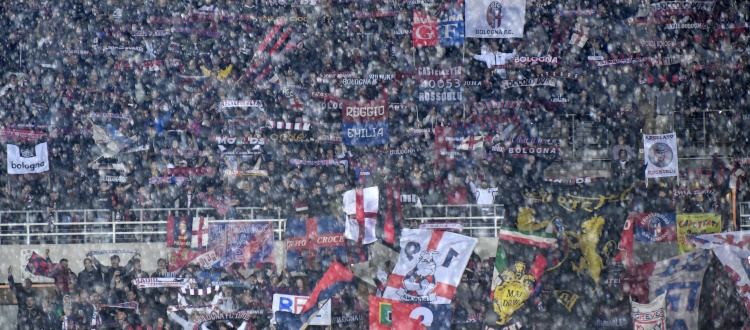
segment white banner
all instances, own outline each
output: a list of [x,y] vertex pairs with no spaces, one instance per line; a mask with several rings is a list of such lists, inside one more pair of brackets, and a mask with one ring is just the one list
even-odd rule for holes
[[49,164],[47,142],[42,143],[38,144],[33,148],[25,148],[21,149],[19,146],[11,144],[7,144],[7,174],[23,174],[40,173],[49,171]]
[[383,293],[383,298],[398,300],[411,303],[420,302],[428,302],[434,304],[449,304],[452,298],[478,239],[450,232],[418,229],[403,229],[400,243],[401,249],[398,261],[388,280],[387,286]]
[[364,223],[363,244],[369,244],[376,241],[376,234],[377,216],[379,205],[379,192],[378,187],[369,187],[360,190],[358,189],[346,191],[343,195],[343,210],[347,217],[345,232],[345,237],[350,240],[358,241],[360,227],[356,217],[356,211],[359,206],[364,210]]
[[647,304],[642,304],[631,301],[632,308],[631,309],[631,314],[633,319],[634,329],[645,330],[661,330],[665,329],[666,321],[665,299],[666,294],[665,292]]
[[523,31],[525,20],[525,16],[526,0],[466,0],[465,15],[465,36],[477,38],[523,38]]
[[667,133],[669,134],[649,135],[643,135],[645,155],[644,160],[647,167],[645,173],[646,178],[671,177],[676,177],[678,174],[678,161],[676,137],[675,133]]
[[[309,297],[305,296],[300,296],[280,294],[273,294],[272,310],[272,314],[275,317],[276,312],[281,311],[291,312],[298,315],[306,303]],[[331,325],[331,302],[329,299],[325,304],[310,322],[309,325]],[[270,323],[276,324],[275,320],[273,317]]]
[[724,270],[727,271],[735,283],[738,292],[745,305],[748,315],[750,315],[750,250],[748,250],[750,243],[750,231],[740,231],[736,232],[730,232],[697,236],[692,239],[697,248],[707,249],[711,249],[724,266]]

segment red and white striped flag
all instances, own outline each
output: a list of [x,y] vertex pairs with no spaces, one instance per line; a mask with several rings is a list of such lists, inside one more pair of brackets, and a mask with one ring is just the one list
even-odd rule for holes
[[301,123],[297,122],[293,123],[291,122],[275,121],[268,121],[268,127],[275,129],[291,130],[300,131],[309,131],[310,127],[310,123]]
[[343,194],[343,210],[347,217],[345,232],[345,237],[350,240],[361,242],[363,244],[368,244],[373,243],[376,239],[376,233],[377,217],[379,202],[379,191],[378,187],[369,187],[369,188],[349,190]]
[[569,44],[570,44],[576,47],[583,48],[588,40],[589,34],[589,28],[583,26],[580,22],[576,23],[572,32],[571,37]]

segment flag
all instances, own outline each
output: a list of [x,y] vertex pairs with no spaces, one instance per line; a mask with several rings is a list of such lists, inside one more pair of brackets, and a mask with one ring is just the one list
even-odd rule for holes
[[296,316],[291,312],[285,311],[280,311],[275,313],[275,317],[277,324],[282,329],[305,329],[309,324],[313,318],[319,311],[334,295],[343,290],[346,285],[354,281],[354,274],[347,268],[335,260],[317,284],[303,307],[299,312],[300,315]]
[[678,176],[678,161],[676,137],[675,133],[667,133],[669,134],[649,135],[643,135],[644,147],[644,161],[647,166],[645,172],[646,178],[670,177],[674,177]]
[[[201,260],[205,261],[206,260],[215,260],[218,258],[215,255],[211,257],[206,258],[207,251],[194,250],[187,248],[182,248],[180,249],[174,249],[170,251],[168,272],[175,272],[181,269],[189,264],[200,264]],[[202,259],[197,259],[200,257]]]
[[480,142],[483,146],[484,139],[480,138],[474,133],[472,129],[462,129],[440,126],[435,126],[435,150],[436,164],[448,169],[455,167],[457,165],[462,166],[466,166],[471,162],[470,153],[462,152],[479,148]]
[[449,304],[453,298],[456,289],[476,243],[478,239],[449,232],[417,229],[403,229],[400,243],[401,248],[398,261],[389,278],[387,285],[382,297],[406,302],[426,302],[434,304]]
[[681,254],[696,249],[692,239],[693,236],[701,234],[721,233],[721,215],[709,214],[677,214],[677,237],[679,245],[679,250]]
[[475,38],[523,38],[523,30],[525,22],[526,4],[526,0],[466,0],[465,25],[465,33],[466,37]]
[[345,238],[344,234],[345,228],[344,222],[332,216],[321,216],[306,219],[298,218],[287,220],[286,225],[285,241],[287,248],[287,270],[291,272],[304,272],[308,269],[312,268],[312,263],[321,262],[325,265],[334,260],[344,263],[348,263]]
[[[278,311],[289,312],[298,316],[301,310],[309,299],[307,296],[300,296],[281,294],[274,294],[272,301],[272,312],[274,316]],[[331,302],[327,301],[320,310],[310,322],[310,325],[331,325]],[[272,324],[276,324],[275,319],[271,319]]]
[[697,250],[673,258],[639,266],[630,276],[630,292],[632,296],[637,298],[637,302],[653,301],[659,296],[666,293],[666,329],[699,329],[698,323],[700,296],[705,272],[708,266],[713,253],[709,250]]
[[471,135],[464,138],[461,142],[457,148],[457,150],[464,150],[471,151],[484,148],[484,142],[486,137],[482,135]]
[[258,263],[269,262],[273,262],[274,258],[273,253],[274,239],[273,224],[266,222],[260,222],[242,223],[236,222],[234,223],[222,223],[210,224],[208,232],[208,250],[207,254],[200,256],[196,262],[205,268],[211,268],[215,267],[224,268],[232,264],[238,264],[252,268]]
[[413,31],[413,35],[412,39],[414,47],[437,46],[438,44],[438,26],[436,18],[426,13],[424,13],[416,9],[413,12],[413,19],[412,23]]
[[[679,254],[677,239],[677,228],[676,215],[673,213],[633,213],[629,217],[632,223],[633,228],[629,234],[632,241],[629,252],[633,262],[629,265],[636,265],[648,263],[671,258]],[[623,238],[627,234],[623,232]]]
[[192,221],[188,221],[188,217],[181,217],[177,219],[173,216],[168,216],[167,237],[167,247],[176,248],[192,248],[196,249],[201,248],[205,248],[208,244],[208,238],[209,232],[208,228],[209,222],[213,220],[212,218],[194,217]]
[[539,281],[543,284],[543,290],[551,292],[558,291],[568,291],[567,297],[581,297],[573,303],[571,299],[565,304],[570,306],[570,311],[565,305],[565,313],[557,315],[561,322],[573,323],[594,321],[597,307],[605,303],[605,294],[596,294],[597,291],[615,295],[617,290],[621,290],[621,285],[609,285],[613,281],[619,284],[622,274],[622,267],[614,262],[620,253],[622,234],[625,225],[634,187],[631,183],[633,178],[626,179],[615,184],[608,182],[594,182],[584,185],[573,185],[548,182],[540,182],[521,191],[507,191],[503,197],[508,201],[505,213],[509,227],[528,232],[544,231],[555,236],[558,246],[547,255],[548,264]]
[[541,277],[548,265],[548,256],[557,243],[555,236],[544,232],[529,232],[503,227],[498,231],[498,246],[495,261],[491,286],[491,301],[485,322],[489,325],[495,327],[503,327],[511,325],[529,326],[529,314],[536,309],[527,301],[534,293]]
[[343,194],[343,212],[347,215],[345,233],[345,237],[350,240],[361,242],[363,244],[368,244],[373,243],[376,239],[376,234],[377,216],[379,205],[379,192],[378,187],[369,187],[369,188],[349,190]]
[[693,240],[697,248],[706,249],[711,249],[734,281],[737,291],[745,304],[747,314],[750,315],[750,250],[748,250],[750,242],[750,231],[739,231],[735,232],[730,232],[696,236]]
[[258,83],[267,79],[273,70],[272,62],[281,58],[290,50],[296,49],[300,41],[300,37],[296,33],[293,28],[285,23],[284,18],[279,18],[274,25],[266,35],[256,50],[250,67],[238,81],[246,78],[251,79],[254,83]]
[[458,46],[464,44],[464,0],[456,0],[455,3],[445,2],[444,9],[439,17],[438,30],[439,28],[439,42],[440,46]]
[[32,147],[22,147],[12,144],[7,144],[7,174],[25,174],[40,173],[49,171],[49,157],[48,153],[47,142],[43,142],[35,145]]
[[103,157],[111,157],[117,154],[121,151],[129,148],[134,142],[129,138],[125,136],[109,123],[104,127],[94,124],[93,125],[93,137],[95,142],[100,149]]
[[575,47],[582,48],[584,47],[588,39],[589,35],[589,28],[584,26],[578,21],[574,26],[569,43]]
[[643,304],[631,301],[631,317],[632,315],[634,329],[643,330],[664,330],[666,325],[666,316],[665,301],[666,293],[663,293],[649,303],[647,304]]
[[341,102],[342,112],[342,140],[345,145],[382,145],[388,143],[388,102],[383,92],[383,99],[367,101],[356,101],[346,100]]
[[50,272],[56,265],[43,258],[35,252],[32,252],[29,258],[27,263],[26,270],[27,271],[34,275],[48,277]]
[[401,183],[400,179],[396,178],[395,185],[392,183],[386,183],[386,209],[384,223],[384,228],[383,241],[393,246],[396,242],[396,237],[397,227],[400,229],[403,222],[402,209],[402,197],[406,197],[401,195]]
[[436,305],[424,302],[415,304],[405,303],[395,300],[381,298],[369,296],[369,322],[371,330],[389,330],[450,329],[451,321],[451,306],[447,304],[441,305]]

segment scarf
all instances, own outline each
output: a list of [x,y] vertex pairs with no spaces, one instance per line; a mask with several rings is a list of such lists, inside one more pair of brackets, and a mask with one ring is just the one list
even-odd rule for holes
[[120,163],[108,164],[103,164],[95,163],[90,166],[91,169],[98,170],[114,170],[126,172],[128,171],[124,164]]
[[135,51],[142,52],[145,50],[141,47],[137,47],[117,46],[105,46],[102,50],[102,52],[113,51]]
[[241,319],[245,321],[249,321],[254,315],[257,315],[257,313],[249,311],[238,311],[234,312],[217,314],[209,314],[201,316],[196,319],[195,324],[193,330],[198,330],[201,324],[206,322],[222,320],[232,320]]
[[264,108],[261,100],[222,100],[220,104],[220,108],[228,108],[243,107],[241,108],[248,107],[252,107],[262,109]]
[[201,289],[182,287],[180,289],[180,294],[185,295],[189,295],[193,296],[198,295],[202,296],[203,295],[207,295],[212,294],[218,292],[221,294],[219,286],[210,286],[203,289]]
[[215,208],[218,213],[222,216],[227,213],[228,209],[228,207],[226,204],[218,202],[211,196],[203,192],[202,192],[197,195],[199,199],[203,201],[208,203],[211,207]]
[[213,155],[207,151],[199,151],[180,149],[163,149],[159,151],[162,156],[173,157],[180,156],[178,157],[188,158],[207,157]]
[[356,19],[369,18],[375,18],[394,17],[398,16],[398,12],[388,11],[375,11],[371,12],[367,11],[358,11],[354,13],[354,18]]
[[338,159],[316,160],[305,160],[294,158],[289,159],[289,165],[298,165],[321,166],[336,166],[340,164],[348,165],[348,160]]
[[685,76],[673,75],[671,77],[665,76],[661,75],[663,76],[657,76],[656,78],[652,76],[643,77],[639,80],[639,84],[647,84],[662,83],[668,81],[668,80],[674,83],[680,82],[685,80],[687,79]]
[[97,328],[97,326],[102,324],[102,322],[100,316],[98,312],[98,308],[96,305],[92,304],[92,307],[93,313],[91,321],[91,325],[93,328]]
[[276,129],[291,130],[300,131],[310,131],[310,123],[301,123],[297,122],[295,123],[279,121],[268,121],[267,124],[269,128]]
[[101,305],[102,308],[109,308],[128,309],[134,309],[137,315],[139,312],[139,303],[134,301],[130,301],[132,302],[126,302],[122,303],[105,305]]
[[74,49],[72,50],[67,50],[53,51],[49,51],[48,54],[52,54],[75,55],[90,55],[92,51],[84,50],[80,50]]
[[246,126],[259,125],[263,124],[263,121],[258,119],[228,119],[225,125],[228,126]]
[[674,39],[670,40],[639,40],[638,45],[645,48],[664,49],[672,49],[685,47],[687,45],[687,41],[683,40],[684,41],[678,41]]
[[394,149],[382,150],[378,150],[378,153],[382,153],[387,154],[391,156],[395,156],[408,154],[421,153],[421,152],[434,150],[434,147],[428,147],[428,148],[406,149],[407,150],[401,149]]
[[220,38],[222,34],[221,31],[216,30],[200,29],[196,29],[180,27],[178,27],[173,29],[174,33],[191,34],[195,34],[199,36],[202,36],[212,38]]
[[140,278],[132,280],[132,284],[136,286],[140,289],[147,288],[180,288],[184,289],[187,285],[192,283],[196,283],[195,279],[189,278],[160,277],[154,277],[152,278]]
[[236,170],[228,169],[223,171],[223,178],[240,177],[268,177],[267,171],[254,169],[248,170]]
[[139,252],[136,250],[124,250],[120,249],[122,250],[94,250],[90,251],[85,255],[88,256],[98,255],[109,254],[134,254]]
[[124,61],[115,63],[114,68],[115,70],[122,71],[128,69],[133,69],[140,72],[146,71],[147,72],[157,72],[162,70],[178,68],[181,72],[185,72],[180,59],[165,59],[163,60],[155,60],[143,61],[142,63],[138,64],[131,63],[130,61]]
[[215,174],[213,173],[215,172],[214,168],[208,167],[200,167],[188,168],[177,167],[168,169],[161,173],[165,176],[172,177],[196,177]]
[[559,12],[559,16],[564,17],[576,17],[595,16],[599,14],[598,10],[592,9],[587,9],[583,10],[560,10]]
[[153,177],[149,179],[149,185],[160,184],[175,184],[179,185],[183,184],[188,183],[190,182],[189,178],[185,177]]
[[127,177],[125,176],[102,176],[104,177],[100,177],[100,182],[114,182],[123,183],[127,182]]
[[502,80],[502,89],[508,89],[516,87],[521,87],[544,86],[555,86],[557,83],[557,79],[553,78],[543,77],[536,77],[532,78],[513,80]]
[[170,36],[171,34],[170,30],[161,30],[155,29],[153,30],[140,30],[131,32],[131,37],[163,37]]
[[556,138],[551,138],[547,139],[543,138],[535,138],[523,137],[514,135],[509,137],[506,142],[522,144],[533,145],[559,145],[560,141]]
[[3,142],[13,141],[30,142],[35,142],[45,137],[46,137],[47,133],[29,130],[13,129],[0,129],[0,141]]
[[131,119],[130,115],[126,114],[119,114],[110,112],[106,113],[96,113],[92,112],[91,114],[90,112],[90,118],[101,118],[118,119],[127,120]]
[[713,198],[713,206],[715,210],[718,210],[718,200],[715,191],[712,189],[697,189],[695,190],[674,190],[671,202],[672,205],[675,205],[675,200],[677,196],[701,195],[708,195],[710,194]]
[[329,100],[336,101],[334,100],[339,100],[339,97],[335,95],[330,93],[316,92],[312,92],[311,94],[311,98],[315,98]]

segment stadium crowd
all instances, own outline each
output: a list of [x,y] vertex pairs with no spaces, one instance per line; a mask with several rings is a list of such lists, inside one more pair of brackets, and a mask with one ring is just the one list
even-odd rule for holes
[[[0,210],[43,211],[30,217],[23,213],[2,215],[0,244],[22,244],[27,222],[43,225],[31,227],[32,233],[67,233],[71,236],[34,237],[30,243],[90,243],[65,223],[167,221],[164,212],[132,210],[209,207],[214,218],[246,219],[252,216],[238,207],[254,207],[252,218],[270,219],[342,214],[341,195],[354,187],[398,185],[401,195],[416,195],[422,205],[519,204],[517,193],[546,180],[545,170],[556,164],[582,161],[574,149],[593,145],[610,163],[609,174],[591,180],[611,182],[614,187],[644,172],[641,134],[676,133],[680,150],[698,149],[703,157],[713,157],[710,168],[681,166],[681,183],[667,178],[635,186],[633,210],[639,212],[715,212],[732,219],[729,182],[732,167],[743,163],[750,133],[749,98],[750,62],[746,22],[750,9],[744,1],[716,0],[710,10],[656,14],[647,1],[527,0],[523,39],[462,39],[462,46],[416,47],[413,30],[413,12],[421,10],[440,17],[454,1],[237,0],[23,1],[4,0],[0,6],[0,27],[7,37],[0,45],[0,141],[27,147],[45,141],[49,151],[49,171],[41,174],[12,175],[0,170]],[[93,256],[82,261],[86,269],[77,275],[68,269],[64,256],[56,256],[55,291],[41,298],[31,293],[29,283],[12,287],[19,305],[18,318],[21,329],[72,329],[111,324],[122,329],[192,329],[191,314],[166,309],[180,299],[177,288],[137,289],[131,279],[166,276],[166,259],[151,275],[140,268],[138,255],[122,266],[115,255],[105,267]],[[246,277],[233,268],[202,271],[192,265],[172,276],[196,278],[197,282],[226,281],[249,283],[247,288],[222,287],[223,297],[215,304],[224,312],[255,309],[268,311],[273,293],[307,295],[320,277],[313,272],[298,276],[262,264]],[[342,100],[373,100],[388,99],[386,145],[346,145],[342,136]],[[493,260],[472,259],[453,302],[455,327],[479,328],[489,299]],[[423,68],[460,68],[460,101],[425,100],[417,72]],[[467,129],[485,141],[481,148],[470,143],[458,161],[439,155],[438,130]],[[334,316],[357,316],[366,312],[361,295],[351,292],[333,301]],[[502,88],[506,83],[536,77],[554,77],[555,85]],[[546,138],[558,153],[509,153],[515,148],[538,148]],[[165,236],[145,235],[120,239],[160,245]],[[96,307],[126,301],[139,301],[138,310]],[[252,327],[267,328],[271,313],[254,316]],[[367,318],[353,318],[341,327],[364,329]],[[431,217],[429,211],[409,206],[403,213]],[[188,297],[188,306],[209,303],[206,297]],[[8,149],[0,148],[0,168],[8,164]],[[747,200],[746,188],[738,190],[737,201]],[[576,139],[576,129],[590,128],[582,139]],[[547,58],[529,64],[513,58]],[[516,210],[507,209],[505,218],[514,219]],[[418,223],[404,222],[398,226],[415,228]],[[537,140],[518,143],[517,137]],[[702,28],[687,28],[696,21]]]

